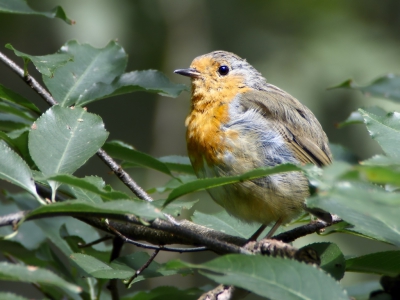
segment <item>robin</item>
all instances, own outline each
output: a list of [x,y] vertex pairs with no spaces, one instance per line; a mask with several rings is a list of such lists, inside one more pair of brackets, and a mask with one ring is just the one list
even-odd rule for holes
[[[285,91],[267,82],[261,74],[245,60],[232,53],[223,51],[215,51],[195,58],[188,69],[177,69],[175,73],[190,77],[192,86],[191,97],[191,110],[186,120],[187,131],[186,135],[188,154],[196,174],[200,178],[238,175],[256,168],[287,163],[302,165],[310,163],[320,166],[329,165],[332,160],[327,137],[316,117],[309,109]],[[212,198],[232,215],[246,222],[258,222],[264,225],[253,236],[254,240],[269,223],[276,222],[266,237],[270,238],[279,226],[288,222],[305,210],[328,222],[332,222],[330,214],[316,209],[311,210],[305,206],[304,201],[309,195],[308,181],[302,172],[286,172],[252,180],[223,186],[207,190]]]

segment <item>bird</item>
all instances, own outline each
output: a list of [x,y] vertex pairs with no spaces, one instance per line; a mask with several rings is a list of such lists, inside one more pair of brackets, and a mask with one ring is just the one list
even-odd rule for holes
[[[187,129],[186,138],[188,155],[196,175],[200,178],[219,177],[238,175],[260,167],[273,167],[281,164],[290,163],[298,165],[313,164],[321,167],[331,164],[332,158],[327,136],[318,120],[308,108],[287,92],[271,84],[248,62],[235,54],[227,51],[214,51],[194,58],[189,68],[175,70],[174,73],[189,77],[191,81],[191,100],[190,111],[185,121]],[[289,222],[306,210],[330,224],[331,214],[316,208],[306,208],[305,199],[310,195],[308,181],[301,171],[293,171],[226,185],[207,190],[213,200],[221,206],[231,215],[245,222],[252,223],[257,222],[263,225],[250,239],[255,240],[267,226],[274,223],[266,238],[271,238],[278,227]]]

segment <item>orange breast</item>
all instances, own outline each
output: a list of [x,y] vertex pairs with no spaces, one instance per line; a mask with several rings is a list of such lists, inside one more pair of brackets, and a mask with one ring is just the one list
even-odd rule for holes
[[246,88],[239,89],[240,78],[234,78],[222,84],[220,81],[218,86],[212,86],[212,82],[208,84],[197,79],[193,80],[192,85],[192,108],[190,113],[186,120],[187,132],[187,144],[189,156],[196,171],[203,166],[203,159],[210,166],[221,164],[224,153],[230,149],[226,142],[229,139],[235,139],[237,133],[231,130],[225,131],[221,129],[221,125],[225,124],[230,121],[229,110],[229,103],[239,94],[247,90]]

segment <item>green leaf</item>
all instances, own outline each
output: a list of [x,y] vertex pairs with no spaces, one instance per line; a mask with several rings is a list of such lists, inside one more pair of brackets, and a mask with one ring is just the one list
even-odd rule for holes
[[386,251],[384,252],[379,252],[352,258],[346,260],[346,271],[355,272],[381,274],[379,275],[397,276],[400,272],[400,251]]
[[48,18],[59,18],[65,22],[70,25],[74,24],[75,22],[67,17],[65,11],[59,6],[55,7],[51,12],[39,12],[33,9],[28,5],[26,0],[11,0],[13,1],[5,0],[0,0],[0,13],[26,14],[44,16]]
[[[79,178],[72,175],[61,174],[61,175],[46,177],[45,180],[50,181],[55,181],[61,184],[65,184],[71,187],[75,191],[79,193],[75,195],[80,199],[80,200],[85,201],[89,201],[93,203],[103,202],[97,198],[94,198],[96,195],[102,197],[105,201],[124,199],[129,199],[130,197],[124,193],[119,191],[111,190],[106,190],[101,186],[99,184],[98,180],[93,180],[93,178]],[[82,194],[83,198],[77,196]]]
[[182,185],[174,189],[169,195],[165,203],[167,205],[174,200],[186,194],[194,192],[221,186],[247,180],[250,180],[274,174],[279,173],[295,171],[301,171],[300,167],[290,164],[284,164],[274,167],[267,167],[255,169],[245,173],[241,175],[224,177],[220,177],[200,179],[189,182]]
[[[103,202],[102,198],[98,195],[97,191],[101,191],[103,193],[108,193],[104,191],[102,191],[105,185],[105,183],[102,178],[95,176],[86,176],[86,177],[82,179],[85,180],[85,183],[89,183],[93,185],[97,188],[96,192],[92,192],[83,187],[80,187],[69,185],[76,198],[85,201],[95,203],[99,203]],[[127,198],[129,198],[130,197],[126,195],[123,197],[119,196],[115,199]],[[68,175],[66,176],[70,176],[72,175]]]
[[330,147],[334,160],[337,161],[343,161],[352,164],[357,164],[359,160],[358,160],[357,156],[353,153],[347,148],[341,145],[337,144],[332,144],[331,142]]
[[4,292],[0,292],[0,299],[5,300],[27,300],[29,299],[12,293]]
[[[261,224],[253,223],[245,223],[231,216],[224,210],[214,214],[205,214],[199,211],[195,211],[192,217],[192,221],[197,224],[234,236],[238,236],[244,238],[248,238],[258,230]],[[261,237],[266,235],[260,234]]]
[[329,212],[337,215],[347,222],[355,226],[352,230],[360,233],[372,238],[400,246],[400,219],[398,215],[398,209],[400,206],[400,199],[396,193],[390,193],[374,185],[360,182],[340,181],[335,183],[333,188],[318,195],[307,199],[307,206],[320,208]]
[[2,99],[10,103],[16,104],[20,106],[28,109],[36,113],[40,114],[41,112],[34,104],[26,99],[20,95],[0,84],[0,99]]
[[344,88],[357,90],[361,91],[364,95],[378,97],[396,101],[400,101],[400,76],[393,74],[388,74],[388,75],[380,77],[373,81],[370,85],[362,87],[353,82],[351,79],[344,82],[332,88],[332,89],[339,88]]
[[70,41],[60,48],[59,53],[74,56],[74,61],[67,64],[62,67],[57,69],[52,78],[47,77],[43,77],[44,82],[55,99],[61,106],[83,105],[82,99],[85,98],[85,104],[97,99],[95,98],[89,98],[85,95],[92,87],[101,82],[104,84],[111,84],[114,78],[122,74],[125,69],[127,62],[127,55],[121,46],[112,40],[106,47],[99,49],[93,47],[87,44],[80,44],[76,41]]
[[58,53],[49,55],[41,56],[34,56],[26,54],[15,49],[11,44],[7,44],[5,47],[11,50],[13,50],[16,56],[23,58],[24,64],[25,73],[27,73],[27,66],[29,62],[33,63],[38,71],[42,74],[49,77],[53,77],[55,70],[60,67],[73,60],[73,56],[68,54],[62,53]]
[[195,268],[201,270],[201,274],[219,283],[240,287],[250,291],[261,296],[273,299],[283,299],[287,300],[296,299],[311,299],[316,300],[320,299],[329,300],[349,299],[348,297],[335,280],[319,269],[314,266],[304,264],[294,260],[284,259],[278,257],[252,256],[233,254],[221,256],[203,264],[191,264],[178,261],[172,261],[167,263],[167,267],[176,268]]
[[11,105],[9,104],[0,102],[0,111],[5,113],[8,114],[14,115],[23,119],[25,119],[27,124],[32,124],[33,122],[36,118],[34,118],[22,108],[15,105]]
[[153,188],[149,190],[147,190],[148,193],[152,193],[156,192],[161,193],[172,190],[188,182],[190,182],[195,180],[198,178],[194,175],[179,175],[170,179],[167,183],[162,186]]
[[140,166],[150,168],[159,171],[168,175],[172,176],[171,172],[165,164],[159,160],[149,155],[142,152],[136,150],[132,147],[120,141],[112,141],[107,143],[102,147],[109,155],[115,158],[134,163]]
[[[58,106],[54,106],[44,113],[37,121],[29,134],[29,148],[32,158],[40,170],[47,176],[63,173],[71,174],[86,162],[90,157],[94,155],[103,144],[108,136],[108,132],[104,128],[104,124],[99,116],[87,112],[82,108],[65,108]],[[55,187],[52,187],[54,193]]]
[[95,100],[118,95],[140,91],[142,91],[159,94],[163,96],[176,97],[183,91],[188,89],[185,84],[173,84],[162,72],[155,70],[144,70],[142,71],[134,71],[122,74],[116,78],[110,83],[99,82],[92,85],[79,100],[79,105],[85,105]]
[[26,218],[37,216],[66,215],[77,215],[81,216],[96,215],[107,217],[111,215],[122,215],[133,214],[140,217],[148,219],[162,218],[164,216],[159,209],[151,204],[151,203],[140,200],[118,200],[102,203],[93,203],[77,200],[69,200],[61,202],[53,203],[48,205],[39,207],[31,212]]
[[[364,119],[360,111],[355,111],[350,114],[350,115],[346,120],[338,124],[337,125],[338,128],[342,128],[349,125],[356,124],[362,124],[364,123]],[[387,112],[381,108],[377,106],[371,106],[373,107],[368,107],[364,108],[364,110],[375,115],[380,116],[384,116],[388,113]]]
[[126,295],[121,298],[123,300],[158,300],[169,299],[190,300],[197,299],[205,292],[202,290],[197,288],[193,288],[184,290],[179,290],[178,288],[170,286],[159,286],[161,287],[154,288],[149,291],[143,291],[135,292],[132,294]]
[[313,243],[304,247],[309,247],[315,250],[319,256],[321,261],[320,268],[327,272],[332,276],[338,281],[342,279],[344,275],[346,266],[346,262],[344,257],[340,249],[336,244],[325,242],[321,243]]
[[113,279],[124,279],[132,276],[136,271],[124,265],[112,263],[108,264],[99,260],[92,256],[85,254],[77,253],[73,253],[70,257],[76,264],[86,272],[86,274],[96,278]]
[[67,282],[51,271],[33,266],[24,266],[17,264],[13,264],[5,262],[0,262],[0,280],[12,281],[32,283],[54,286],[67,290],[74,293],[79,293],[83,290],[80,287]]
[[397,112],[389,113],[385,116],[378,116],[361,109],[360,108],[360,112],[364,119],[366,125],[371,137],[377,141],[388,156],[400,159],[400,153],[398,150],[400,146],[400,113]]
[[19,186],[29,192],[40,202],[44,205],[44,202],[37,193],[34,181],[33,180],[31,171],[26,163],[12,150],[8,146],[3,140],[0,140],[0,179],[8,181],[14,184]]

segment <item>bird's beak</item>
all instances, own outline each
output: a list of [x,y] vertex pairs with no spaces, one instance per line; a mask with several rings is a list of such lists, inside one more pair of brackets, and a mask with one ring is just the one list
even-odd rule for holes
[[189,69],[178,69],[174,71],[174,73],[193,78],[199,77],[201,73],[197,71],[198,70],[191,68],[187,68]]

